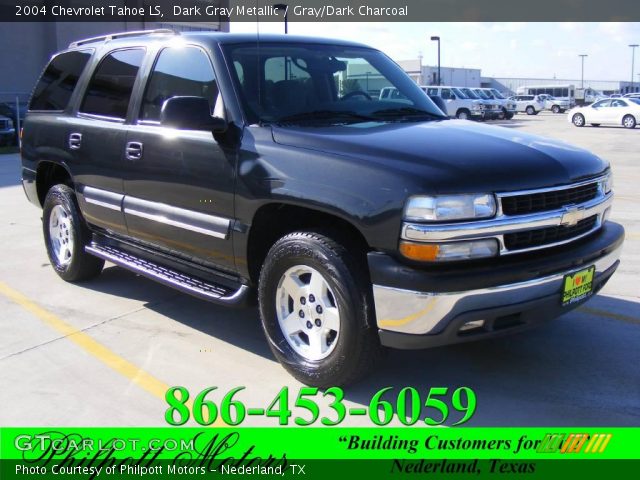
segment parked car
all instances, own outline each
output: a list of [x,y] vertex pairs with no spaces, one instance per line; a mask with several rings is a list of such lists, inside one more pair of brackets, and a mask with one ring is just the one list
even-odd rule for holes
[[632,98],[618,98],[616,99],[604,99],[588,106],[573,109],[568,114],[567,120],[578,127],[584,127],[587,123],[593,126],[599,126],[603,124],[621,125],[632,130],[640,119],[640,99]]
[[536,115],[545,108],[544,102],[540,99],[539,95],[518,95],[511,97],[516,103],[518,112],[524,112],[528,115]]
[[474,88],[470,90],[472,90],[483,103],[485,107],[485,118],[492,119],[502,119],[506,117],[502,109],[502,106],[499,101],[496,100],[481,88]]
[[4,116],[0,116],[0,146],[8,145],[13,143],[15,136],[15,130],[14,125],[12,119]]
[[442,99],[446,108],[446,113],[449,117],[461,119],[466,119],[481,120],[484,115],[484,109],[482,103],[478,100],[468,98],[465,94],[456,87],[446,86],[421,86],[420,88],[431,97],[438,97]]
[[621,98],[624,96],[621,94],[612,94],[608,97],[611,98]]
[[640,93],[628,93],[624,95],[623,98],[640,98]]
[[482,90],[492,99],[496,101],[499,105],[502,111],[504,118],[508,119],[512,119],[517,112],[517,106],[515,102],[507,98],[500,93],[497,89],[493,88],[483,88]]
[[537,96],[542,101],[544,105],[544,109],[549,110],[556,114],[563,113],[571,108],[570,101],[567,99],[557,99],[551,95],[545,94],[541,94]]
[[[10,142],[13,141],[16,145],[18,142],[18,133],[17,129],[19,123],[21,125],[23,124],[27,109],[26,104],[19,104],[17,109],[15,103],[10,103],[0,102],[0,116],[6,117],[11,119],[13,124],[14,130],[14,135]],[[19,116],[20,122],[17,121]]]
[[[75,282],[98,277],[106,260],[199,298],[230,307],[257,298],[262,327],[275,358],[299,381],[319,387],[351,384],[376,366],[383,347],[422,348],[481,339],[523,330],[576,308],[601,289],[617,268],[624,228],[606,218],[613,200],[609,163],[581,148],[505,128],[448,119],[397,64],[380,51],[361,44],[288,35],[209,33],[173,33],[165,30],[111,35],[77,42],[53,57],[34,90],[23,131],[22,182],[27,198],[42,209],[44,242],[52,268],[64,281]],[[373,97],[348,76],[349,72],[374,70],[404,97],[398,101]]]
[[482,97],[476,93],[470,88],[464,87],[457,87],[468,99],[477,100],[481,103],[484,112],[483,119],[486,120],[490,120],[498,118],[498,111],[496,102],[489,100],[484,97]]

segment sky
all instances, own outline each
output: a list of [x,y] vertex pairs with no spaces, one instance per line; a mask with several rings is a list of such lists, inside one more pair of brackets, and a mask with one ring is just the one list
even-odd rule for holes
[[[289,33],[358,41],[380,49],[396,61],[401,60],[416,59],[422,52],[424,65],[437,65],[437,46],[429,38],[434,35],[441,36],[441,65],[456,68],[481,68],[483,76],[500,77],[579,79],[581,74],[581,60],[578,54],[587,54],[584,65],[584,80],[630,80],[632,49],[627,45],[640,43],[640,23],[622,22],[594,23],[538,23],[534,22],[520,23],[511,22],[495,23],[410,23],[406,22],[364,23],[331,23],[289,22]],[[231,32],[257,32],[257,23],[237,22],[231,24]],[[283,33],[283,23],[263,22],[259,26],[261,33]],[[640,47],[635,52],[634,82],[640,81]]]

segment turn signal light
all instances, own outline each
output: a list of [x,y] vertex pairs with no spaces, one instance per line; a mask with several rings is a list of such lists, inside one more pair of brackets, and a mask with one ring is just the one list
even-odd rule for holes
[[419,261],[434,261],[438,258],[439,245],[435,244],[430,244],[406,242],[402,241],[400,244],[400,251],[402,255],[409,259]]

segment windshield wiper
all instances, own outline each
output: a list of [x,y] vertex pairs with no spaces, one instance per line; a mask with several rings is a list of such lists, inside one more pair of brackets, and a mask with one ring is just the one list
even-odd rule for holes
[[400,107],[398,108],[392,108],[380,110],[373,112],[373,115],[386,118],[390,117],[397,118],[405,118],[426,117],[430,119],[445,119],[446,117],[430,112],[412,107]]
[[278,124],[287,123],[292,123],[318,120],[321,121],[339,120],[346,121],[357,121],[361,122],[372,121],[376,121],[375,118],[357,113],[352,111],[328,110],[317,110],[315,111],[303,112],[282,117],[277,120]]

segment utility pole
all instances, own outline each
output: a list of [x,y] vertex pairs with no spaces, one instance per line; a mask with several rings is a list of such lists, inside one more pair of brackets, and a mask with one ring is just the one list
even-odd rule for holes
[[631,79],[630,92],[634,92],[634,67],[635,53],[635,49],[640,45],[636,44],[630,44],[629,47],[631,47],[632,51],[631,75]]
[[584,89],[584,59],[589,55],[585,54],[580,54],[579,57],[581,57],[582,64],[581,73],[581,89]]

